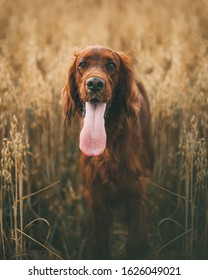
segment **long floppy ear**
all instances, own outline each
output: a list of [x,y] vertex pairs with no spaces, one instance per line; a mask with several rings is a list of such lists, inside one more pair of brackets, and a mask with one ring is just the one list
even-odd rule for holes
[[131,58],[126,53],[122,52],[117,52],[118,57],[119,55],[120,61],[120,69],[118,86],[118,90],[120,102],[125,111],[125,114],[128,116],[132,114],[134,112],[139,110],[139,98],[138,90],[131,67]]
[[77,54],[75,54],[74,58],[68,70],[67,82],[63,89],[61,93],[61,97],[62,103],[63,112],[69,124],[71,124],[72,119],[75,115],[77,111],[81,114],[83,109],[83,105],[80,99],[78,89],[76,83],[75,77],[76,71],[76,62]]

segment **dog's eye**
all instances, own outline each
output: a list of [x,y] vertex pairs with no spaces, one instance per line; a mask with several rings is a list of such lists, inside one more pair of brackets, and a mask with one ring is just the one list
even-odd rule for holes
[[81,69],[83,69],[87,67],[87,63],[85,61],[81,61],[83,62],[80,62],[79,67]]
[[110,63],[106,65],[106,67],[108,72],[112,72],[116,70],[116,65],[114,63]]

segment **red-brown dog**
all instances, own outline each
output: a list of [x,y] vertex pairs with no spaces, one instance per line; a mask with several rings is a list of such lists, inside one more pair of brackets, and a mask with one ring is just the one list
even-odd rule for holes
[[83,120],[80,134],[79,145],[82,152],[82,168],[85,188],[88,192],[88,200],[91,213],[91,219],[94,236],[93,243],[95,258],[110,259],[109,236],[109,231],[112,224],[112,214],[115,209],[126,209],[127,221],[129,235],[127,244],[126,257],[132,259],[145,257],[147,252],[147,232],[146,209],[145,205],[147,189],[148,177],[153,164],[153,154],[150,123],[149,103],[143,86],[135,81],[131,68],[129,58],[126,54],[114,51],[109,48],[98,46],[94,46],[77,53],[69,69],[67,83],[62,93],[62,97],[64,113],[70,124],[74,115],[77,111]]

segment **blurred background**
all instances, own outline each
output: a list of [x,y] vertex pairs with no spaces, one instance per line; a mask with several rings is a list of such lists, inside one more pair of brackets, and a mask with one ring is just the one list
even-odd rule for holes
[[[74,120],[72,129],[68,132],[64,125],[64,118],[61,111],[60,93],[65,83],[68,69],[76,47],[81,48],[95,44],[104,45],[114,49],[128,52],[133,57],[133,69],[136,77],[142,81],[148,93],[152,115],[152,126],[155,150],[155,167],[148,190],[148,208],[150,251],[149,259],[208,259],[208,120],[208,0],[202,0],[127,0],[28,0],[0,0],[0,196],[0,259],[80,259],[91,258],[86,245],[89,243],[88,210],[82,198],[82,183],[79,163],[78,132],[78,119]],[[111,241],[113,258],[120,259],[124,251],[127,232],[119,222],[114,223],[111,234]]]

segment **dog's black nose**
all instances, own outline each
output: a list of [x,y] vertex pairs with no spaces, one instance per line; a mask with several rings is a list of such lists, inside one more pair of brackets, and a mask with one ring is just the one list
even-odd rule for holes
[[96,77],[92,77],[88,79],[87,79],[86,83],[87,87],[87,89],[94,92],[99,91],[103,89],[105,85],[105,81],[101,78]]

